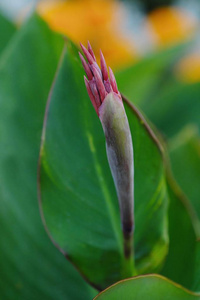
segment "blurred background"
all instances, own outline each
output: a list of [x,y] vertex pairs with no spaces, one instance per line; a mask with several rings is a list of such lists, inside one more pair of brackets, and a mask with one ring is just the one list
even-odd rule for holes
[[195,38],[190,55],[178,66],[178,71],[183,78],[194,82],[200,78],[200,36],[198,30],[200,15],[200,1],[198,0],[137,0],[70,0],[66,1],[58,0],[43,0],[39,1],[31,0],[0,0],[0,8],[3,14],[20,26],[21,22],[36,8],[39,13],[47,22],[52,29],[68,36],[76,43],[80,42],[85,43],[89,40],[94,48],[97,56],[101,47],[109,64],[115,69],[119,69],[137,61],[147,54],[164,47],[168,47],[179,42]]

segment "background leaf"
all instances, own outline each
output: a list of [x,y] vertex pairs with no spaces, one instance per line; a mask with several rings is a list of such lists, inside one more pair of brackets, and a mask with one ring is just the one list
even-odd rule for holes
[[[118,203],[106,156],[105,145],[105,140],[101,126],[86,92],[83,79],[83,71],[77,55],[77,49],[68,41],[67,49],[61,62],[59,71],[49,101],[43,135],[43,144],[41,150],[40,184],[41,188],[41,204],[47,228],[52,238],[61,250],[80,270],[93,284],[101,289],[118,280],[132,275],[123,254],[123,244]],[[136,266],[138,272],[145,272],[159,269],[166,254],[168,241],[166,217],[167,207],[167,198],[163,164],[161,152],[154,136],[139,113],[132,107],[126,104],[126,109],[133,138],[135,161],[135,209],[136,213],[135,246]]]
[[74,268],[51,243],[44,230],[39,213],[37,195],[37,167],[39,152],[39,148],[45,104],[61,51],[63,44],[62,38],[52,33],[44,23],[35,15],[23,27],[17,34],[2,57],[0,63],[0,141],[1,145],[0,154],[0,225],[1,229],[0,240],[0,299],[89,299],[97,293],[89,287]]
[[120,71],[116,72],[116,77],[118,85],[120,92],[124,94],[131,102],[142,108],[146,113],[146,109],[149,109],[155,96],[157,96],[157,94],[163,87],[168,79],[169,74],[174,64],[187,49],[187,44],[180,44],[157,52],[147,56],[142,59],[133,65],[129,67]]
[[199,232],[199,238],[200,236],[200,200],[199,202],[200,188],[199,180],[200,176],[200,141],[198,133],[198,128],[194,126],[187,126],[179,134],[169,141],[169,150],[172,169],[175,178],[177,182],[189,200],[193,207],[195,213],[198,218],[197,225]]
[[2,52],[16,31],[16,30],[15,26],[0,13],[0,29],[1,27],[0,34],[0,53]]
[[142,299],[147,300],[151,299],[158,300],[162,299],[163,300],[169,300],[173,299],[180,300],[191,300],[200,299],[200,295],[195,294],[188,291],[184,289],[180,286],[165,278],[157,275],[148,275],[146,276],[142,276],[129,279],[117,283],[98,295],[95,299],[102,300],[108,300],[106,299],[112,300],[129,299],[140,300]]
[[167,138],[171,137],[178,133],[181,129],[187,125],[187,123],[191,123],[196,124],[200,129],[200,119],[198,113],[200,109],[200,83],[186,83],[178,81],[174,76],[173,71],[162,88],[157,94],[154,99],[146,109],[143,107],[147,115]]
[[188,203],[187,199],[185,199],[183,194],[177,186],[174,180],[168,174],[168,188],[170,201],[169,208],[168,218],[169,230],[169,251],[167,255],[165,263],[161,273],[163,275],[182,285],[187,288],[192,289],[194,278],[195,262],[196,240],[196,233],[193,225],[191,220],[193,216]]

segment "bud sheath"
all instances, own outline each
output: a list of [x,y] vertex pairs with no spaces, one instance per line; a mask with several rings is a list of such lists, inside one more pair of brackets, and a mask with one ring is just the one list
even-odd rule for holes
[[133,188],[134,179],[133,158],[133,150],[131,134],[127,118],[122,101],[115,93],[109,93],[106,97],[99,110],[99,115],[105,135],[107,156],[117,192],[120,209],[122,226],[125,242],[124,248],[126,257],[130,256],[132,253],[131,247],[125,244],[132,242],[130,240],[132,236],[134,223],[133,216],[134,215],[133,200],[134,191]]

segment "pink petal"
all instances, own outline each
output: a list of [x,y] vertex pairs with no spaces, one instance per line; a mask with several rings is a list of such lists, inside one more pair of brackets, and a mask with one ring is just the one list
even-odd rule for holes
[[94,66],[93,64],[91,67],[96,81],[96,85],[100,95],[101,101],[102,103],[103,101],[104,100],[106,96],[106,92],[105,87],[103,83],[102,79],[98,72]]
[[90,43],[89,42],[88,40],[88,50],[91,55],[96,62],[96,59],[93,51]]
[[112,88],[115,93],[118,93],[118,90],[116,80],[113,72],[111,68],[109,67],[110,80]]
[[95,98],[92,93],[89,83],[89,82],[85,76],[84,75],[84,79],[87,91],[91,101],[94,107],[97,114],[98,114],[98,108],[96,103]]
[[87,63],[81,53],[79,51],[79,55],[84,69],[89,80],[91,80],[93,77],[93,75]]
[[98,108],[100,107],[101,103],[100,97],[97,89],[95,79],[94,79],[90,81],[89,82],[90,88],[95,99],[96,104]]
[[92,72],[92,67],[94,67],[98,72],[101,78],[102,78],[102,74],[101,70],[96,62],[94,62],[94,63],[90,65],[91,70]]
[[106,81],[108,79],[108,75],[107,66],[105,60],[105,59],[101,50],[100,51],[100,56],[101,70],[103,75],[103,79]]
[[80,43],[80,45],[85,56],[90,64],[94,63],[96,61],[94,59],[87,49]]
[[110,93],[112,90],[111,83],[110,85],[109,77],[105,82],[104,80],[104,85],[107,93]]

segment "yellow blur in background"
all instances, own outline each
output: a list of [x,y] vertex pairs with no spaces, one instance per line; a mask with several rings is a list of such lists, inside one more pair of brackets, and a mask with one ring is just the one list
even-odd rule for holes
[[40,4],[38,8],[39,12],[52,29],[66,35],[78,44],[81,42],[85,45],[89,39],[98,60],[99,58],[99,49],[102,50],[110,66],[115,67],[120,67],[128,64],[134,61],[137,55],[134,48],[131,44],[128,39],[124,38],[120,31],[120,25],[123,21],[124,16],[122,7],[122,4],[111,0],[73,0],[69,1],[59,1],[53,2],[45,1]]
[[187,55],[186,57],[182,58],[175,68],[176,74],[179,80],[180,80],[187,83],[192,83],[199,82],[200,80],[200,53],[198,52],[194,52],[192,53]]
[[[99,57],[99,49],[102,50],[108,63],[112,68],[117,69],[128,66],[142,57],[136,41],[134,41],[134,36],[128,39],[123,33],[121,28],[127,17],[125,8],[123,3],[115,0],[85,0],[51,1],[47,0],[41,2],[38,6],[38,12],[49,25],[52,29],[69,37],[76,43],[82,42],[84,45],[89,40],[93,48],[98,61]],[[157,49],[169,46],[176,43],[189,39],[194,35],[198,24],[197,20],[190,15],[186,10],[176,7],[163,7],[157,9],[146,15],[144,22],[144,26],[150,35],[149,39],[153,40],[153,48]],[[184,81],[195,82],[200,80],[200,59],[198,55],[189,55],[180,62],[176,69],[179,78]]]
[[175,43],[179,42],[188,38],[194,33],[196,27],[196,23],[195,21],[186,10],[180,9],[173,7],[163,7],[155,10],[148,15],[147,18],[149,25],[150,25],[156,40],[158,46],[166,46]]

